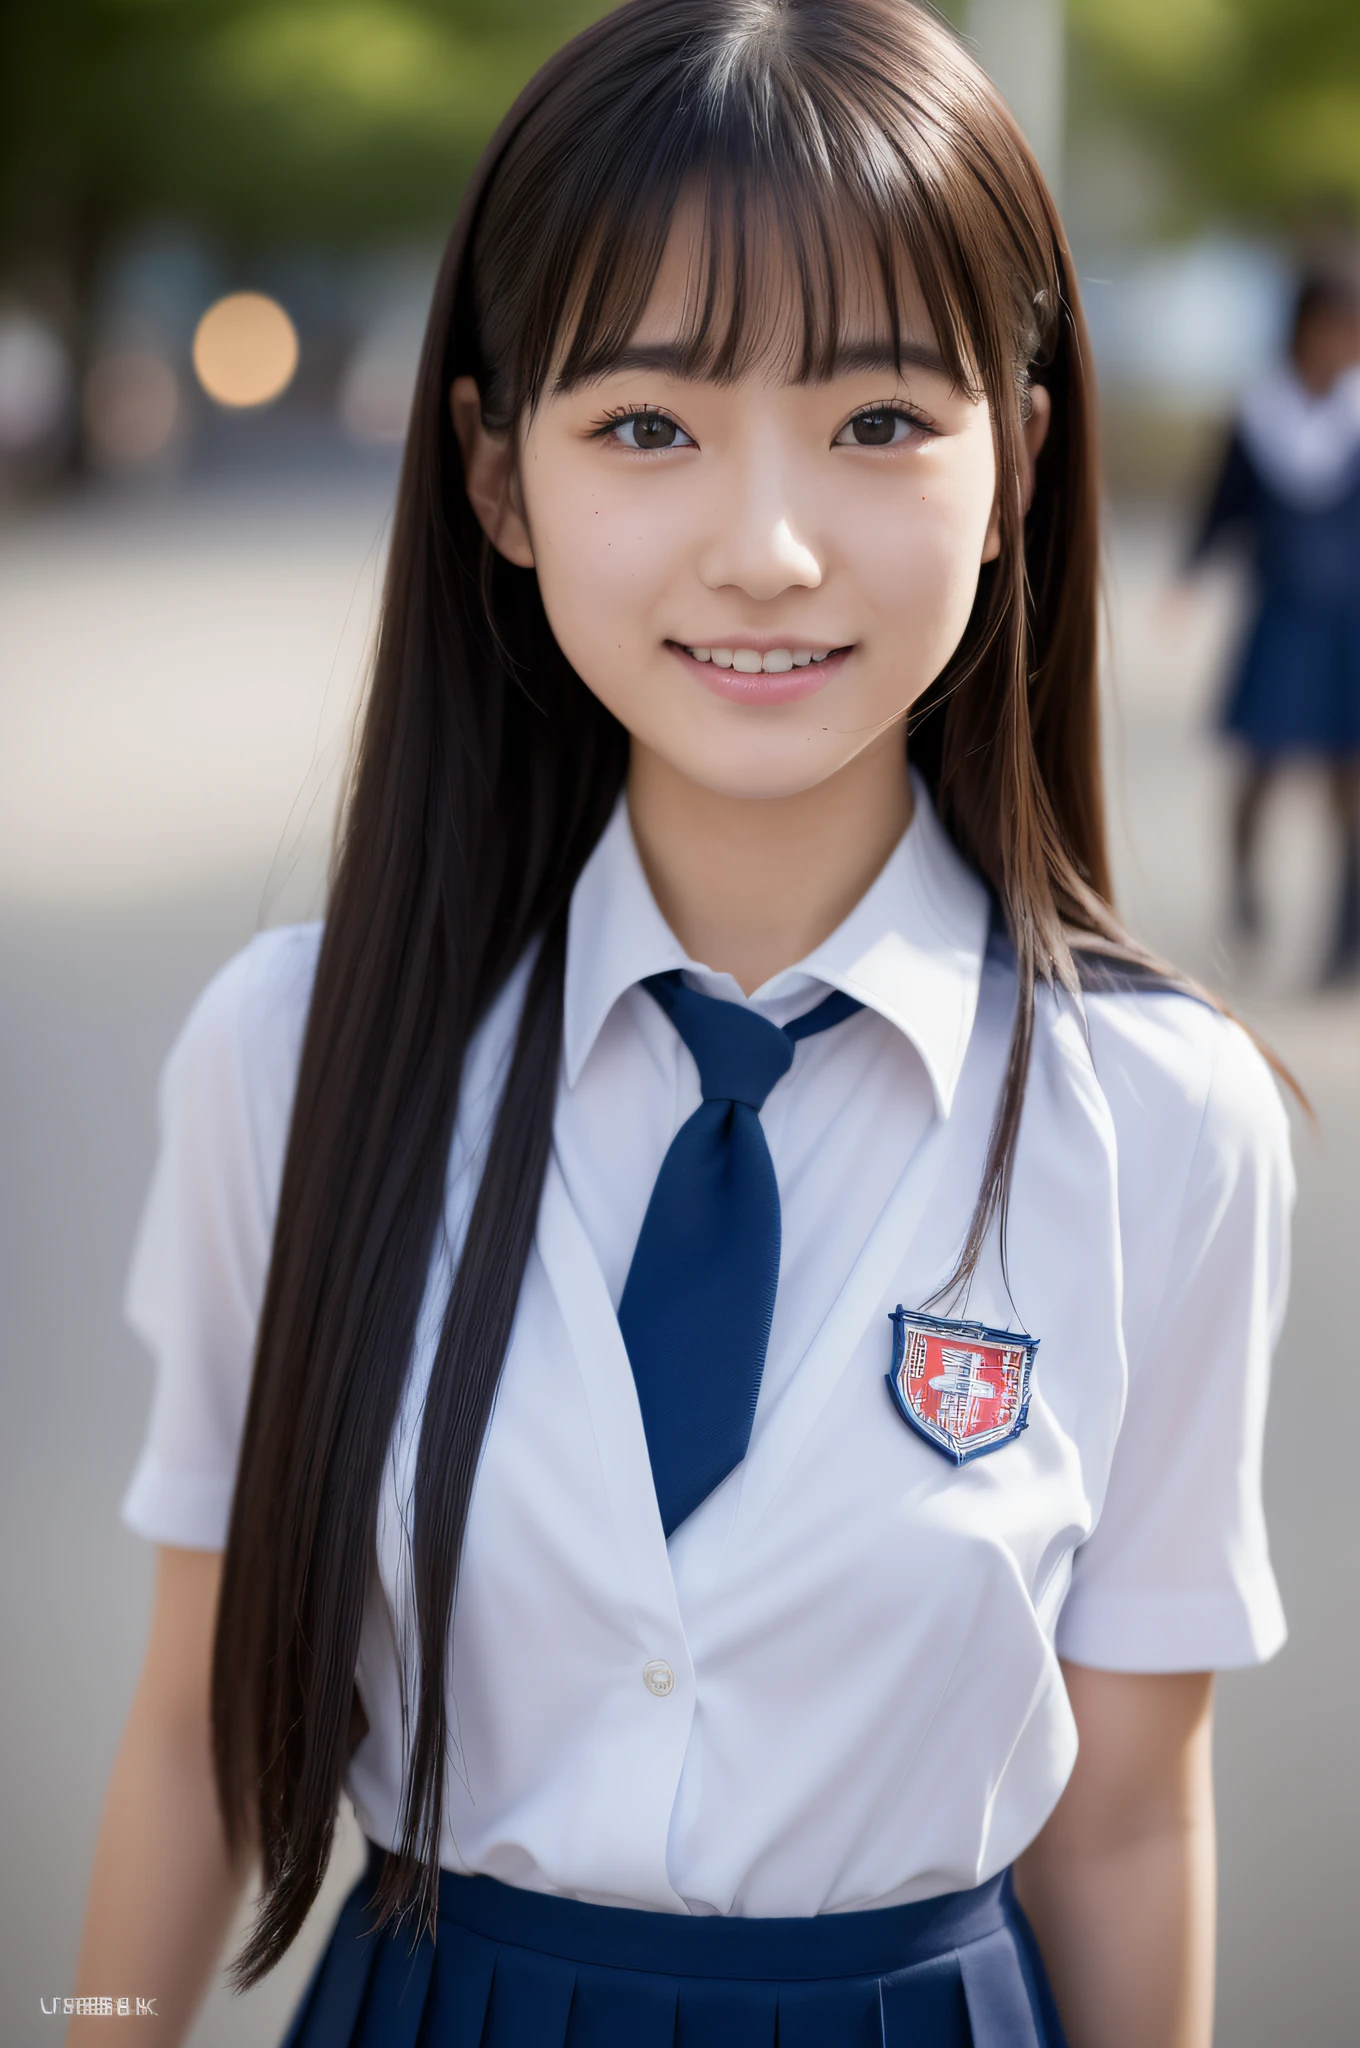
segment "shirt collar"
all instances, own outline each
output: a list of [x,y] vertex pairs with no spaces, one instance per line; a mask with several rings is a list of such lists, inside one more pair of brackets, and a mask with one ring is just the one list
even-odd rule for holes
[[[990,917],[988,891],[953,846],[936,816],[921,778],[913,772],[914,814],[910,825],[870,888],[837,929],[798,964],[767,982],[750,1000],[757,1006],[792,1010],[787,998],[807,994],[807,983],[844,990],[907,1035],[925,1064],[939,1114],[948,1116],[974,1022]],[[714,988],[712,972],[691,961],[659,911],[640,864],[623,796],[576,884],[570,909],[565,987],[564,1048],[567,1083],[574,1086],[610,1010],[626,990],[650,975],[681,968]]]

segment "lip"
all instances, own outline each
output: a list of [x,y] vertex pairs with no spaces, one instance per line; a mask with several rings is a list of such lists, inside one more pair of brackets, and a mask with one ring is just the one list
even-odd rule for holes
[[[753,706],[774,706],[794,702],[816,694],[841,672],[854,648],[847,645],[830,652],[822,662],[784,672],[747,674],[696,661],[682,644],[669,640],[665,644],[689,675],[714,695],[728,702]],[[763,653],[791,643],[770,637],[763,647],[758,636],[743,636],[740,644]]]

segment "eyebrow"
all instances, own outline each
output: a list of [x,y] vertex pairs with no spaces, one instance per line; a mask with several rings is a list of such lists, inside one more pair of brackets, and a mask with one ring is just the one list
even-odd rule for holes
[[[954,381],[954,373],[934,345],[904,338],[896,351],[888,339],[853,341],[837,347],[827,373],[807,379],[811,383],[824,383],[846,375],[870,372],[897,373],[900,368],[911,366]],[[594,383],[616,374],[643,372],[670,375],[683,379],[694,379],[693,349],[676,342],[626,345],[576,383]]]

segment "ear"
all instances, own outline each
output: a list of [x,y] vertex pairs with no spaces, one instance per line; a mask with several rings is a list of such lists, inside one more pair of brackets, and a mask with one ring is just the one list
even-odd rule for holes
[[469,375],[456,378],[450,390],[450,413],[462,455],[467,493],[485,534],[500,554],[519,567],[534,568],[534,555],[522,505],[509,437],[490,433],[483,421],[478,386]]
[[[1028,512],[1033,496],[1037,461],[1048,433],[1052,414],[1051,396],[1042,385],[1032,385],[1030,389],[1031,411],[1022,428],[1022,471],[1021,478],[1023,511]],[[994,561],[999,556],[1001,522],[1000,489],[998,484],[981,557],[982,562]]]

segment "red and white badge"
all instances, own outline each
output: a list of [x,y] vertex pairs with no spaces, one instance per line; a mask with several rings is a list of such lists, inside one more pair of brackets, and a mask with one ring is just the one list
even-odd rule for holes
[[893,1360],[886,1380],[903,1418],[942,1454],[959,1464],[996,1449],[1020,1434],[1027,1424],[1031,1377],[1038,1340],[1018,1332],[999,1331],[977,1324],[910,1313],[899,1306],[890,1317],[893,1327]]

